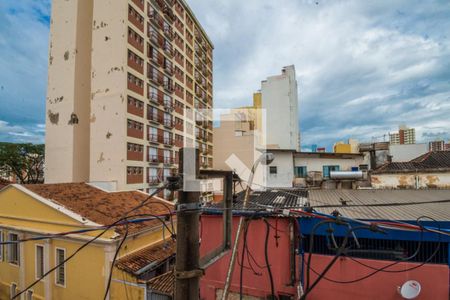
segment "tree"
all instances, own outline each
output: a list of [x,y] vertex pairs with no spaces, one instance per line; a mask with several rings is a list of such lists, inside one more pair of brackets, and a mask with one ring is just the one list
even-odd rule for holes
[[19,182],[25,184],[33,184],[42,183],[44,176],[43,172],[44,168],[44,162],[45,146],[42,144],[37,145],[33,144],[17,144],[0,142],[0,168],[16,176]]

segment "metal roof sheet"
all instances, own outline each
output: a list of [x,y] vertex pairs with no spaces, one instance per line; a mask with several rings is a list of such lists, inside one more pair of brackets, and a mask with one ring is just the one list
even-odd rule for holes
[[[390,203],[411,203],[427,201],[450,200],[450,190],[311,190],[309,193],[310,206],[332,205],[341,206],[343,200],[349,205],[383,204]],[[431,217],[439,221],[450,221],[450,203],[432,203],[428,204],[422,204],[399,206],[357,207],[315,208],[319,212],[329,214],[337,209],[342,215],[350,218],[363,219],[400,220],[406,221],[415,220],[421,216],[426,216]]]

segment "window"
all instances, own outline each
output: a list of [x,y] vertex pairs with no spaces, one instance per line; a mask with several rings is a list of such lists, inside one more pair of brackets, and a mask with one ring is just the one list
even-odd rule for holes
[[0,262],[3,261],[4,253],[3,255],[4,251],[4,245],[2,244],[4,241],[3,235],[3,231],[0,230]]
[[[19,265],[20,258],[19,243],[13,243],[8,245],[8,262],[15,265]],[[8,236],[8,240],[12,242],[17,241],[18,241],[18,235],[13,233],[10,233]]]
[[17,292],[17,285],[16,283],[12,283],[10,287],[10,299],[12,299],[16,296]]
[[64,262],[65,258],[65,249],[57,248],[56,251],[56,266],[60,265],[56,270],[56,274],[55,278],[56,280],[56,284],[61,286],[65,287],[65,282],[66,284],[65,277],[65,264],[61,264]]
[[330,176],[330,172],[333,171],[339,171],[340,169],[341,168],[337,165],[332,165],[328,166],[323,166],[323,177],[325,178],[329,178]]
[[35,264],[36,269],[35,271],[36,279],[41,279],[39,278],[43,277],[44,271],[44,246],[40,245],[36,245],[36,253]]
[[296,167],[294,168],[295,174],[296,177],[303,178],[307,177],[307,167],[305,166],[299,166],[301,167]]
[[277,174],[277,167],[275,166],[270,166],[269,169],[269,173],[272,174]]

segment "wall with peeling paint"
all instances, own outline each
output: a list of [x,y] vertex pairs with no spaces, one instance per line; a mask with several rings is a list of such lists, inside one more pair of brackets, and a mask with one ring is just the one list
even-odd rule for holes
[[48,88],[47,96],[46,139],[46,155],[45,178],[46,183],[65,182],[80,182],[89,180],[89,104],[90,86],[91,38],[92,6],[93,0],[75,0],[71,1],[55,0],[52,5],[52,12],[50,38]]
[[123,189],[126,182],[126,165],[127,151],[126,147],[127,133],[127,67],[127,48],[128,28],[127,24],[128,8],[128,1],[102,0],[95,0],[94,5],[92,47],[92,71],[91,118],[90,181],[110,181],[117,182],[118,189]]
[[412,173],[390,174],[377,174],[371,176],[372,187],[379,189],[385,189],[383,188],[394,189],[424,189],[431,188],[450,189],[450,172],[446,173]]

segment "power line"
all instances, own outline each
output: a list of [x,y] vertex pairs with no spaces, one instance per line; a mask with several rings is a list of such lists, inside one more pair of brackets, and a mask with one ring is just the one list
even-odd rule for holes
[[[149,200],[161,190],[167,186],[165,185],[156,190],[145,199],[138,205],[134,208],[125,213],[124,216],[117,220],[113,223],[109,225],[101,232],[93,238],[88,241],[79,247],[75,252],[65,259],[60,263],[48,271],[39,278],[29,285],[24,289],[14,296],[12,299],[16,299],[20,297],[25,292],[30,289],[38,283],[43,279],[76,256],[79,252],[102,236],[111,228],[115,226],[119,223],[130,218],[134,216],[129,216],[129,214],[144,206]],[[160,217],[156,217],[164,224],[166,223],[160,219]]]

